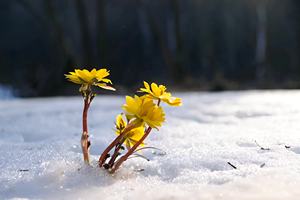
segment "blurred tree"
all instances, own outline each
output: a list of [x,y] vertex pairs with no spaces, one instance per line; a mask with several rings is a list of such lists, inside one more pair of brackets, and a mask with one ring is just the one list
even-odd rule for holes
[[90,34],[89,22],[86,10],[85,1],[81,0],[75,0],[75,5],[78,17],[80,34],[81,34],[81,43],[82,45],[84,58],[83,59],[83,63],[80,64],[82,65],[94,65],[93,52],[91,35]]
[[170,0],[171,2],[171,6],[173,15],[174,23],[174,30],[176,45],[175,52],[175,56],[174,54],[175,60],[174,65],[172,68],[172,73],[173,81],[178,84],[184,82],[185,75],[185,71],[183,67],[184,61],[184,57],[183,50],[184,52],[183,45],[183,40],[181,30],[181,16],[180,5],[179,0]]
[[67,41],[67,37],[65,35],[61,21],[58,18],[59,14],[55,8],[54,1],[52,0],[44,0],[45,2],[45,11],[48,20],[50,24],[49,27],[50,29],[54,30],[54,37],[56,41],[58,47],[58,51],[61,51],[62,59],[62,64],[58,73],[64,73],[64,72],[72,69],[74,67],[72,67],[76,61],[74,57],[71,52],[71,48]]
[[300,76],[300,1],[298,0],[290,0],[289,2],[289,6],[288,13],[289,13],[288,17],[289,23],[289,31],[291,34],[291,38],[292,48],[290,48],[291,59],[293,67],[293,76],[297,76],[294,78],[299,78]]
[[257,1],[256,10],[257,15],[256,40],[256,77],[257,81],[261,81],[265,78],[266,68],[267,42],[267,6],[268,0],[259,0]]
[[109,64],[107,61],[107,23],[106,14],[107,16],[106,9],[106,0],[97,0],[96,3],[97,4],[96,6],[97,12],[96,10],[97,18],[97,39],[96,37],[97,43],[96,41],[98,49],[97,47],[98,53],[97,51],[98,61],[100,58],[100,64],[105,66]]
[[[169,2],[171,10],[171,17],[168,18],[163,26],[160,26],[157,21],[162,19],[157,19],[157,16],[154,16],[153,12],[157,12],[147,8],[146,9],[147,17],[152,33],[156,39],[159,45],[165,63],[168,69],[171,80],[174,84],[183,84],[185,76],[185,71],[183,65],[184,58],[183,49],[183,42],[181,30],[180,13],[180,6],[178,0],[170,0]],[[171,27],[171,31],[167,31],[168,27]],[[169,45],[170,41],[175,43]],[[176,38],[173,40],[169,40],[171,38]],[[174,52],[172,47],[175,47]]]

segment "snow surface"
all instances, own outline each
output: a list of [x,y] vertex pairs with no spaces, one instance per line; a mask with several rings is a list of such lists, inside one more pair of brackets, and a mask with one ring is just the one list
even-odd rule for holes
[[[128,160],[114,176],[97,167],[98,156],[114,137],[113,122],[116,115],[121,111],[120,107],[124,102],[124,97],[97,96],[92,105],[89,117],[89,124],[92,142],[91,152],[92,156],[92,167],[84,166],[79,143],[81,132],[81,117],[82,101],[80,97],[33,99],[0,100],[0,199],[131,199],[225,199],[261,199],[266,200],[299,199],[300,193],[300,91],[250,91],[246,92],[198,93],[179,93],[175,95],[183,98],[184,106],[177,108],[166,107],[167,121],[159,132],[153,131],[146,144],[166,150],[167,155],[161,156],[145,150],[144,155],[149,157],[151,162],[138,158]],[[237,167],[235,170],[228,162]],[[258,145],[264,148],[269,150],[262,150]]]
[[7,86],[1,85],[0,86],[0,99],[10,99],[14,96],[12,90],[12,88]]

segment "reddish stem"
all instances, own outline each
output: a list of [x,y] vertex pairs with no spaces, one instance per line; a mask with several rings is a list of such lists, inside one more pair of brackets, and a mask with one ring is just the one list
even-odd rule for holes
[[104,150],[99,159],[99,167],[102,167],[108,157],[107,154],[108,156],[108,154],[113,148],[114,147],[122,140],[126,133],[135,127],[135,125],[133,122],[132,124],[128,124],[127,126],[119,136],[115,138],[115,140]]
[[89,107],[89,103],[87,98],[85,98],[84,101],[83,118],[82,116],[83,121],[82,119],[83,132],[88,132],[87,120],[87,116]]
[[[150,126],[149,126],[142,137],[133,147],[129,149],[127,153],[123,156],[115,163],[111,169],[111,171],[109,172],[113,173],[118,169],[123,162],[127,160],[129,156],[133,154],[138,147],[142,144],[145,139],[150,133],[152,129]],[[157,103],[157,106],[159,106],[161,102],[160,98]]]
[[130,155],[135,152],[136,149],[142,144],[145,139],[150,133],[152,129],[151,127],[148,127],[143,136],[133,147],[129,149],[127,153],[123,156],[115,163],[110,172],[113,173],[117,170],[122,163],[127,160]]
[[92,100],[88,97],[85,97],[84,100],[84,106],[82,118],[82,123],[83,131],[81,139],[81,146],[83,154],[84,162],[87,164],[89,164],[89,150],[90,142],[88,138],[89,137],[88,130],[87,119],[88,111],[91,101]]
[[115,161],[119,154],[119,152],[121,148],[123,143],[124,143],[125,139],[124,138],[120,141],[122,142],[119,142],[116,146],[114,153],[111,158],[109,162],[108,163],[109,167],[111,168],[113,165]]

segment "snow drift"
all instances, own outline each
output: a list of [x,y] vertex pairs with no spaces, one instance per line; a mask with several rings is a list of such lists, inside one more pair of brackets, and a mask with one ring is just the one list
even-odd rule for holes
[[220,199],[299,199],[300,173],[300,91],[250,91],[246,92],[198,93],[180,93],[175,96],[182,97],[184,106],[172,109],[165,107],[167,115],[167,122],[159,132],[153,131],[146,142],[150,146],[159,147],[168,153],[164,157],[145,149],[144,155],[150,158],[149,162],[139,158],[128,160],[114,176],[107,174],[104,170],[97,168],[98,156],[114,137],[113,124],[116,115],[121,112],[121,106],[124,101],[124,97],[98,96],[92,104],[89,117],[89,122],[92,144],[91,149],[92,167],[84,167],[80,148],[82,99],[78,97],[67,98],[25,99],[16,99],[0,102],[0,199],[142,199]]

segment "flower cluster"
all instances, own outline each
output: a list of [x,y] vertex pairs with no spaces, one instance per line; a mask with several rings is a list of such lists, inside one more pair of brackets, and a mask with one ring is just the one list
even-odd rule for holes
[[134,123],[142,125],[146,124],[152,128],[156,128],[160,127],[165,120],[165,114],[162,108],[154,103],[152,99],[148,98],[146,95],[141,97],[140,97],[136,95],[134,97],[126,96],[126,103],[122,107],[126,114],[127,119],[134,119]]
[[[182,103],[180,98],[174,97],[171,94],[164,85],[158,85],[154,83],[149,84],[144,81],[144,87],[139,89],[138,92],[143,93],[141,96],[136,95],[132,97],[130,96],[126,96],[126,101],[122,108],[124,113],[117,115],[115,125],[115,129],[116,137],[100,156],[99,161],[99,166],[103,167],[113,173],[119,168],[121,164],[138,151],[142,149],[145,144],[144,141],[153,129],[158,130],[165,121],[165,113],[160,104],[163,102],[171,106],[180,106]],[[81,70],[75,68],[75,71],[65,75],[68,80],[76,84],[80,85],[79,91],[82,95],[84,99],[84,104],[82,122],[83,130],[81,138],[81,145],[85,163],[89,164],[89,153],[90,143],[88,131],[87,118],[89,108],[92,101],[96,95],[91,88],[98,87],[109,90],[116,90],[111,86],[112,82],[108,77],[110,72],[106,69],[93,69],[89,71],[85,69]],[[124,153],[125,149],[128,150]]]
[[[126,103],[121,107],[125,112],[124,116],[120,114],[116,119],[116,132],[117,136],[115,140],[107,147],[100,157],[99,162],[100,167],[103,167],[113,173],[118,169],[121,164],[129,158],[132,154],[136,152],[138,147],[144,145],[144,140],[150,133],[153,128],[157,129],[162,126],[162,125],[165,120],[165,114],[163,108],[160,106],[161,102],[164,102],[171,106],[179,106],[182,104],[180,98],[172,97],[171,93],[167,92],[165,86],[152,83],[151,86],[146,82],[144,82],[144,88],[140,88],[139,92],[145,93],[144,95],[140,96],[135,95],[134,97],[126,96]],[[127,149],[127,152],[119,158],[118,158],[124,149],[123,145],[125,145]],[[114,149],[112,156],[109,152]],[[109,158],[111,159],[107,162],[105,161]]]

